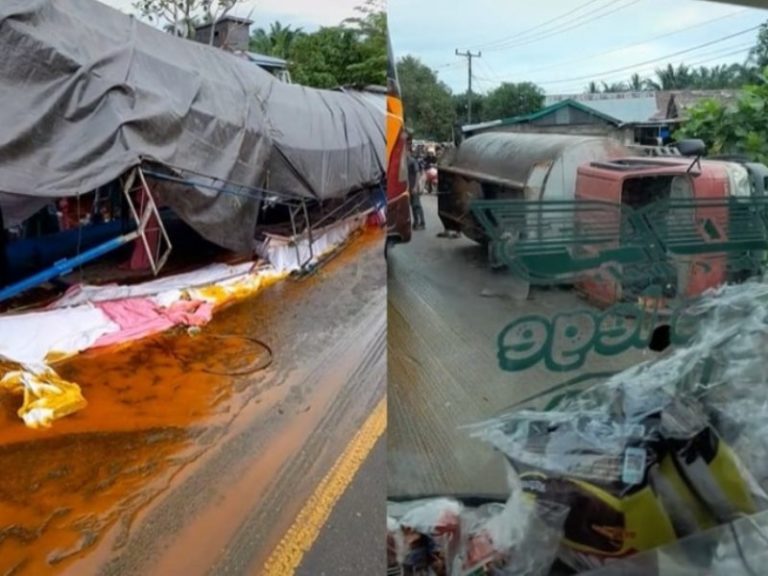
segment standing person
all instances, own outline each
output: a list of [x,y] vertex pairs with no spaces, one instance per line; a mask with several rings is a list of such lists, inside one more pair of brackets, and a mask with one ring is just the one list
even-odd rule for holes
[[427,193],[431,195],[433,191],[436,191],[437,175],[437,156],[435,147],[430,145],[427,148],[424,160],[424,179]]
[[413,217],[413,230],[423,230],[425,227],[424,215],[420,197],[421,192],[419,184],[420,169],[419,162],[414,156],[412,145],[412,136],[409,134],[407,143],[408,147],[408,178],[410,193],[410,198]]
[[2,209],[0,207],[0,289],[9,283],[8,264],[8,260],[6,251],[7,239],[6,231],[5,230]]

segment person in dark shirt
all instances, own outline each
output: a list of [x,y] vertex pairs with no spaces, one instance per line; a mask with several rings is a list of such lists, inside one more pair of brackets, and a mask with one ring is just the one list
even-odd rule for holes
[[425,227],[424,213],[421,205],[419,183],[419,178],[421,170],[419,162],[413,155],[412,142],[412,136],[408,135],[408,179],[410,195],[411,207],[413,215],[413,230],[423,230]]
[[6,249],[7,241],[7,235],[5,230],[2,209],[0,207],[0,289],[9,283],[8,272],[8,261]]

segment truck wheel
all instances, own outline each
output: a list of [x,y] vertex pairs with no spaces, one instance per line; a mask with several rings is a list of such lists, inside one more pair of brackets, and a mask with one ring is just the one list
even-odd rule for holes
[[396,237],[388,236],[385,241],[384,254],[385,260],[388,260],[388,255],[391,248],[398,243],[398,241]]

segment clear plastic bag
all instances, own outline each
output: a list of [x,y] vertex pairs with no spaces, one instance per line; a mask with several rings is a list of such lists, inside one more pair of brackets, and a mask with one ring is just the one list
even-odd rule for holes
[[452,576],[545,576],[549,573],[556,556],[562,534],[562,527],[568,512],[566,507],[533,501],[520,491],[516,491],[506,504],[488,504],[475,509],[466,509],[461,515],[461,544],[459,552],[454,561]]
[[392,541],[396,560],[401,572],[396,572],[395,567],[390,566],[391,573],[412,576],[448,576],[450,566],[458,550],[459,541],[460,517],[463,507],[458,501],[447,498],[437,498],[406,503],[389,505],[388,515],[396,524],[388,521],[388,542]]
[[605,561],[658,547],[743,515],[765,509],[768,499],[760,485],[768,485],[768,370],[768,285],[754,283],[721,288],[683,310],[672,319],[672,338],[681,346],[665,356],[629,369],[560,404],[555,412],[518,411],[472,427],[470,434],[490,443],[505,455],[510,469],[510,489],[520,488],[539,499],[560,503],[572,509],[565,524],[562,560],[578,571],[601,565]]
[[387,524],[388,574],[395,576],[479,576],[483,575],[506,576],[545,576],[549,571],[556,556],[562,534],[562,526],[568,511],[562,506],[535,501],[518,490],[507,502],[489,503],[476,508],[467,507],[448,497],[402,503],[389,503]]

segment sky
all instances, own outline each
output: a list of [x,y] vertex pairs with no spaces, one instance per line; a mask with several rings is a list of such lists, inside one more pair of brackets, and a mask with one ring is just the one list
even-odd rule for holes
[[[306,31],[312,31],[322,26],[338,25],[345,18],[355,15],[354,7],[361,4],[363,0],[248,0],[239,4],[231,13],[241,17],[247,17],[254,21],[254,26],[268,28],[270,23],[278,21],[285,25],[290,25],[295,28],[300,26]],[[129,14],[136,13],[132,6],[134,0],[99,0],[103,3],[119,9]]]
[[635,72],[652,77],[654,69],[669,62],[711,66],[716,64],[742,62],[757,38],[757,30],[746,31],[768,20],[768,10],[742,7],[701,0],[421,0],[389,0],[389,27],[396,59],[412,54],[438,73],[439,78],[457,93],[466,92],[468,79],[467,59],[455,56],[455,50],[482,52],[482,57],[473,59],[473,92],[487,92],[503,82],[533,81],[550,94],[582,93],[591,80],[611,82],[626,81]]

